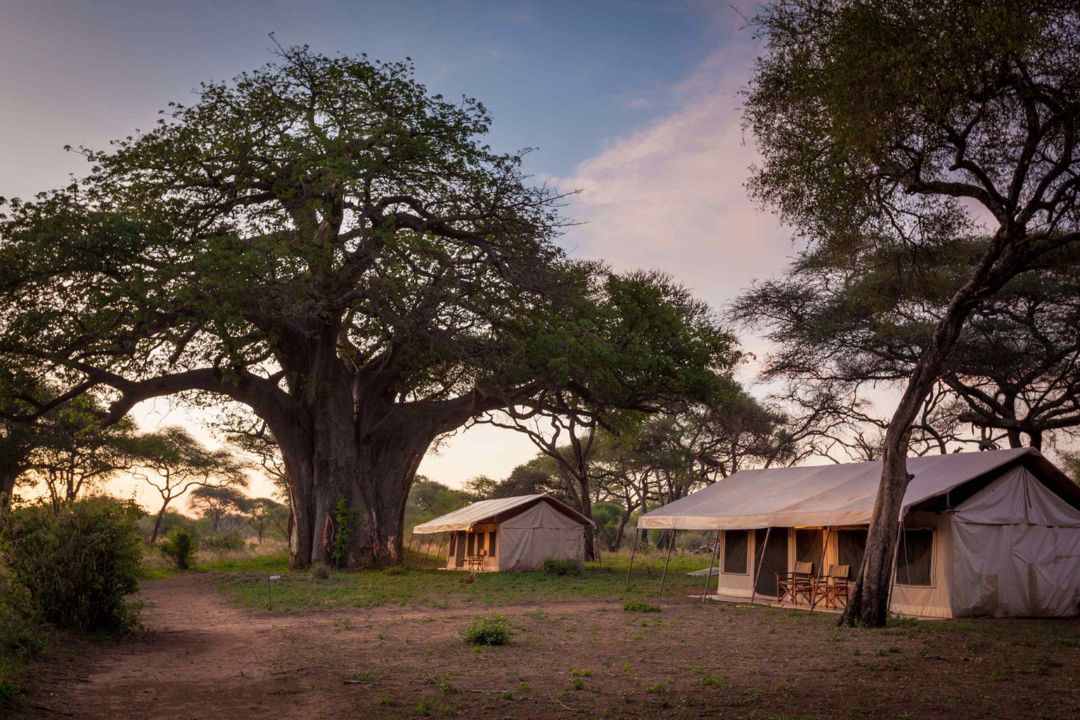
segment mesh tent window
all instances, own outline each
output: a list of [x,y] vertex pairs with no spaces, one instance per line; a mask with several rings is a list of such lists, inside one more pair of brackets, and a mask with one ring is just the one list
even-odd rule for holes
[[867,539],[867,530],[841,530],[837,533],[838,555],[838,564],[849,566],[849,572],[852,577],[861,567]]
[[821,530],[813,529],[797,529],[795,532],[796,546],[796,560],[802,562],[812,562],[815,568],[821,562],[823,537]]
[[933,529],[911,529],[905,528],[901,537],[901,544],[898,549],[896,578],[896,582],[901,585],[928,586],[932,585],[932,567]]
[[725,541],[724,543],[723,572],[735,574],[746,574],[748,566],[748,531],[742,530],[729,530],[724,532]]
[[494,556],[496,552],[496,533],[495,529],[488,532],[488,556]]

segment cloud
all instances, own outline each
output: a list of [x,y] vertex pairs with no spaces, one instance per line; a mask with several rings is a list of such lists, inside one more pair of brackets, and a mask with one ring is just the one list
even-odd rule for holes
[[743,49],[714,54],[701,64],[697,71],[670,92],[675,109],[641,130],[611,143],[603,152],[580,163],[570,177],[557,179],[559,187],[578,189],[566,214],[583,224],[567,232],[566,243],[575,256],[604,259],[617,270],[648,268],[666,271],[718,307],[727,303],[754,279],[780,273],[794,251],[788,230],[747,196],[745,185],[757,156],[752,140],[741,128],[739,91],[750,72],[748,53]]

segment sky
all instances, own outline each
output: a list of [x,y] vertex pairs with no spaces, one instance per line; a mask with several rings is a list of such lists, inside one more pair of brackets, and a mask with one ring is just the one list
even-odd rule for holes
[[[419,81],[448,97],[471,96],[483,101],[495,121],[487,141],[499,151],[533,148],[525,167],[535,178],[577,191],[563,214],[577,223],[560,240],[575,257],[601,259],[617,270],[644,268],[665,270],[719,310],[752,281],[778,275],[797,248],[774,217],[747,198],[744,185],[755,158],[753,142],[740,125],[740,97],[760,47],[747,23],[757,4],[750,2],[602,2],[463,2],[245,2],[0,0],[0,196],[28,197],[86,171],[82,157],[62,150],[65,145],[99,148],[152,123],[169,100],[192,102],[200,82],[225,80],[272,60],[270,32],[283,45],[306,44],[323,53],[360,54],[389,61],[412,58]],[[419,473],[456,487],[477,474],[499,478],[534,454],[527,438],[509,431],[480,427],[457,433],[424,459]],[[199,424],[202,416],[161,400],[139,406],[134,415],[144,430],[170,424]],[[760,341],[744,336],[745,348],[761,353]],[[121,487],[146,501],[145,488]],[[257,482],[256,495],[268,490]]]

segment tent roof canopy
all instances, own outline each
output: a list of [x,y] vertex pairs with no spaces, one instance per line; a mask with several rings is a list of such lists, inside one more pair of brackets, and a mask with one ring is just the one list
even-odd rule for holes
[[[641,516],[639,528],[705,530],[808,526],[813,527],[869,524],[881,474],[881,462],[860,463],[741,471],[690,495]],[[904,511],[1014,463],[1023,463],[1074,506],[1080,506],[1080,490],[1035,449],[1020,449],[927,456],[908,459],[908,472],[913,475],[903,501]]]
[[546,502],[559,511],[584,525],[593,525],[592,521],[558,500],[546,494],[529,495],[495,499],[476,502],[414,527],[413,534],[427,534],[471,530],[475,525],[487,522],[500,522],[521,512],[539,502]]

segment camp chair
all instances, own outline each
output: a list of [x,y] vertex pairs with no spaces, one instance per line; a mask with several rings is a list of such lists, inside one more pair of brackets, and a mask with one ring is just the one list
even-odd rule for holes
[[823,595],[825,607],[836,608],[840,606],[838,602],[842,601],[845,607],[848,600],[850,583],[849,579],[850,565],[830,565],[828,575],[819,578],[817,584],[819,593]]
[[472,572],[477,572],[482,570],[486,554],[486,550],[481,550],[473,555],[469,555],[466,560],[468,569]]
[[796,561],[793,571],[784,573],[776,573],[777,581],[777,598],[780,603],[788,600],[797,605],[801,596],[807,604],[811,603],[814,590],[813,563],[809,561]]

